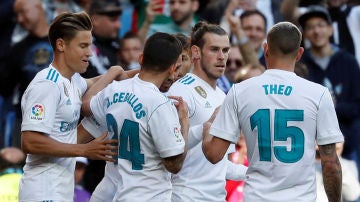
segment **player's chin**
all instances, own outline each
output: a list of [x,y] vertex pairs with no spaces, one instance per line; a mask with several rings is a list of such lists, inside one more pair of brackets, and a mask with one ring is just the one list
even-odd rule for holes
[[86,72],[89,65],[89,63],[85,64],[82,64],[80,69],[79,70],[80,75],[81,74]]

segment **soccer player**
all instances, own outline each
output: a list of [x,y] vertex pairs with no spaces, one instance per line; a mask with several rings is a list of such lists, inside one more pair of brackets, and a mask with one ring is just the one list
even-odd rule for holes
[[234,85],[229,92],[217,116],[211,126],[210,131],[205,127],[204,131],[203,148],[204,154],[213,164],[223,159],[228,147],[231,142],[237,142],[241,129],[244,133],[248,151],[249,167],[247,173],[248,178],[245,183],[244,201],[316,201],[316,189],[314,159],[316,142],[319,146],[325,188],[329,201],[341,201],[341,167],[336,152],[335,143],[345,140],[340,130],[331,95],[327,88],[299,77],[294,74],[295,64],[301,57],[304,50],[300,45],[302,37],[301,33],[296,26],[288,22],[281,22],[272,27],[267,36],[267,42],[264,46],[267,69],[262,75],[251,78]]
[[[31,82],[23,95],[21,103],[23,120],[21,128],[22,132],[22,149],[27,155],[26,163],[20,184],[19,201],[73,201],[74,185],[75,158],[65,158],[70,157],[82,156],[93,159],[113,161],[108,155],[118,155],[110,150],[117,148],[108,144],[118,142],[114,140],[105,140],[106,134],[87,144],[77,144],[77,126],[80,114],[81,98],[85,91],[97,81],[100,77],[86,80],[78,74],[86,71],[91,51],[92,37],[91,33],[92,25],[89,16],[84,12],[80,13],[64,13],[55,18],[49,29],[49,40],[54,52],[54,58],[49,67],[39,72]],[[105,76],[114,78],[123,72],[123,68],[112,68]]]
[[[149,38],[145,44],[143,53],[140,57],[141,70],[139,74],[133,78],[118,82],[113,82],[95,96],[84,99],[82,108],[85,115],[93,115],[96,124],[94,128],[84,127],[93,134],[101,134],[103,128],[108,130],[110,138],[119,140],[119,153],[116,163],[107,163],[105,171],[105,177],[100,186],[104,189],[93,194],[91,201],[111,200],[112,195],[107,189],[105,183],[113,183],[109,186],[112,192],[115,184],[117,190],[112,199],[119,201],[171,201],[171,190],[170,173],[177,173],[181,168],[186,155],[186,144],[189,125],[186,103],[179,97],[172,97],[175,101],[179,116],[172,101],[159,91],[160,85],[170,77],[174,80],[177,76],[177,71],[180,67],[182,47],[180,41],[173,36],[165,33],[156,33]],[[99,133],[93,132],[99,129]]]
[[[241,165],[235,165],[225,157],[219,164],[214,165],[207,161],[202,151],[201,145],[202,135],[202,125],[211,118],[216,108],[221,105],[225,96],[224,92],[216,86],[217,79],[224,74],[230,48],[230,44],[228,34],[219,26],[202,22],[198,22],[193,29],[191,37],[191,54],[194,65],[193,72],[187,74],[172,85],[169,91],[169,95],[175,95],[180,96],[187,102],[189,110],[190,125],[189,136],[189,151],[184,163],[183,169],[177,174],[172,176],[173,190],[172,201],[182,202],[187,201],[225,201],[226,192],[225,187],[226,178],[237,180],[242,180],[245,176],[246,167]],[[231,173],[233,176],[226,175]]]

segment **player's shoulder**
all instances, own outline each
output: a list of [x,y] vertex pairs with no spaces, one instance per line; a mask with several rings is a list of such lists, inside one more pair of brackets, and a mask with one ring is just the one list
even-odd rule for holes
[[184,77],[180,78],[177,82],[174,83],[178,86],[189,87],[195,84],[195,82],[196,84],[198,77],[191,73],[187,73]]
[[33,84],[40,85],[52,85],[50,86],[56,85],[60,85],[62,78],[62,77],[58,70],[50,66],[42,70],[37,73],[32,81]]

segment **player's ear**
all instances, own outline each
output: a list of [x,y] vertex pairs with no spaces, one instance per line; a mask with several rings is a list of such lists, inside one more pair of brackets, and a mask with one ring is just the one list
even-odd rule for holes
[[304,48],[302,47],[300,47],[298,51],[297,58],[296,56],[296,61],[299,61],[301,58],[304,52]]
[[63,52],[65,48],[65,42],[62,38],[58,38],[56,41],[56,49],[61,52]]
[[191,51],[192,61],[200,59],[200,48],[198,46],[194,45],[191,46]]
[[268,56],[268,46],[267,42],[265,42],[263,43],[264,55],[267,56]]
[[139,56],[138,61],[139,64],[142,65],[143,58],[143,54],[142,52]]

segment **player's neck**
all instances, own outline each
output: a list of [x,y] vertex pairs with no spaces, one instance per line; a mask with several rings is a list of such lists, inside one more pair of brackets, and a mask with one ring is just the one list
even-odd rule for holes
[[218,78],[213,78],[209,77],[209,75],[204,72],[201,68],[194,68],[192,72],[194,74],[203,80],[207,83],[214,89],[216,89],[217,79]]
[[75,72],[73,71],[69,68],[67,66],[61,58],[55,56],[53,62],[52,61],[52,66],[64,77],[70,80],[71,82],[71,77],[73,76]]
[[152,83],[159,88],[160,88],[161,84],[168,78],[168,73],[166,72],[152,72],[141,70],[140,70],[139,74],[139,78],[144,81]]

